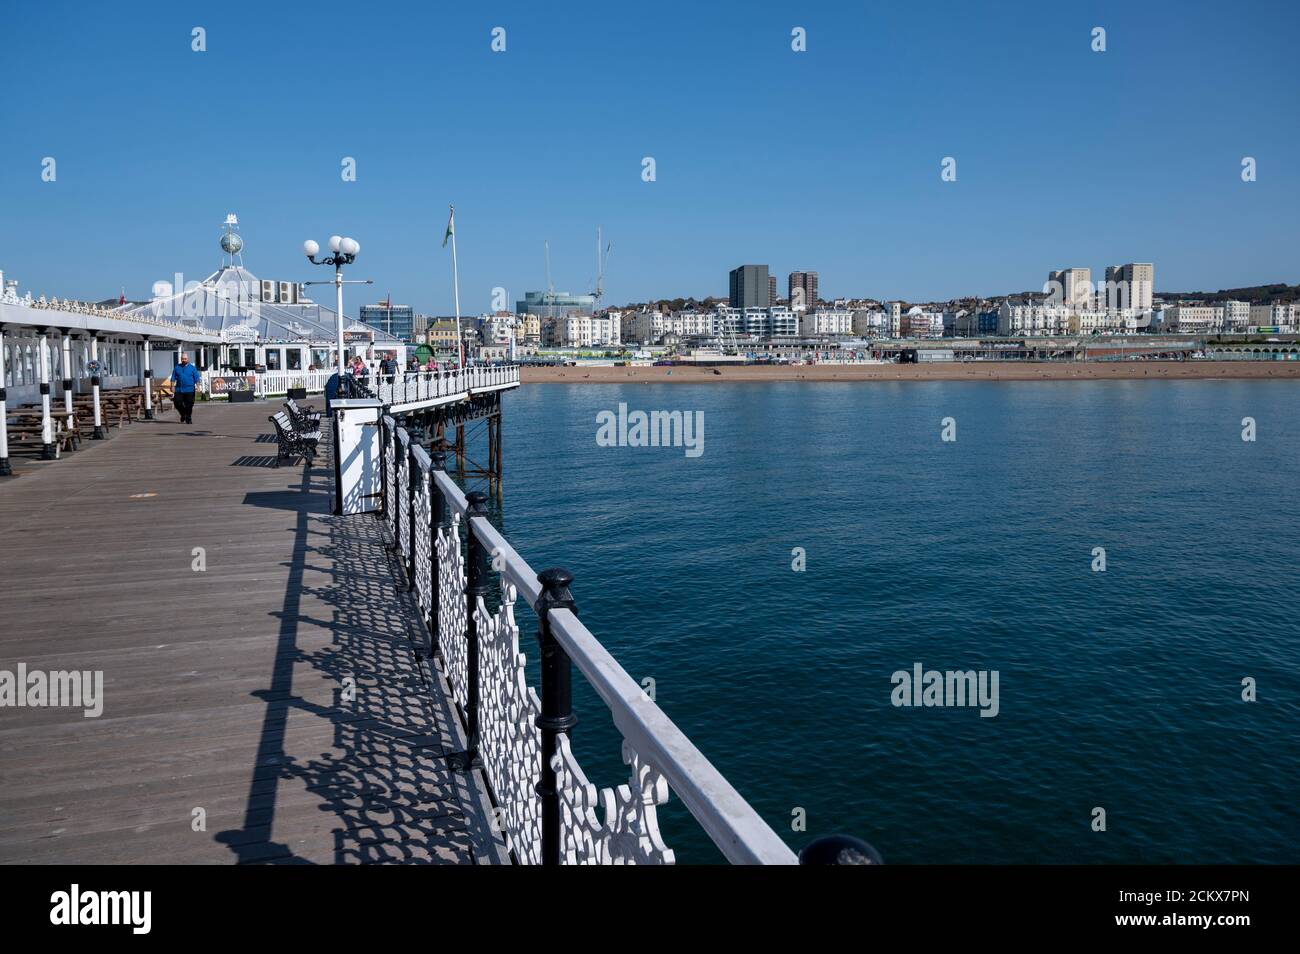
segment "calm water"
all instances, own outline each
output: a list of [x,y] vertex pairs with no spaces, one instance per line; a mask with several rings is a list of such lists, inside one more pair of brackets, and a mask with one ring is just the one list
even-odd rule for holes
[[[891,862],[1295,862],[1300,838],[1300,634],[1295,595],[1300,517],[1300,383],[1215,381],[524,386],[506,399],[504,529],[533,567],[568,566],[583,619],[636,679],[654,678],[658,703],[796,850],[814,835],[842,831],[865,837]],[[999,670],[1000,714],[982,719],[975,708],[894,708],[890,674],[919,662],[927,668]],[[596,413],[625,401],[631,409],[703,410],[706,452],[688,460],[680,448],[599,448]],[[582,682],[575,744],[594,783],[625,781],[607,711]],[[675,799],[660,817],[682,862],[718,860],[713,847]],[[535,657],[534,620],[524,611],[524,650]],[[1240,701],[1244,676],[1258,680],[1258,703]],[[957,419],[957,442],[940,442],[940,420]],[[1107,809],[1107,832],[1089,830],[1094,806]],[[1240,421],[1254,416],[1259,440],[1242,442]],[[1090,571],[1096,546],[1107,548],[1107,572]],[[790,569],[794,547],[807,551],[807,572]],[[790,830],[796,807],[807,812],[807,834]]]

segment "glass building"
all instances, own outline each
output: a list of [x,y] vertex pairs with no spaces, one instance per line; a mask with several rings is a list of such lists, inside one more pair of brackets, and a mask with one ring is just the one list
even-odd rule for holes
[[409,343],[414,341],[414,311],[413,306],[380,302],[375,304],[362,305],[360,309],[360,321],[374,328],[380,329],[396,338]]
[[516,302],[516,314],[530,314],[545,318],[571,315],[592,316],[595,308],[595,296],[586,294],[574,295],[562,292],[531,291],[525,293],[525,298]]

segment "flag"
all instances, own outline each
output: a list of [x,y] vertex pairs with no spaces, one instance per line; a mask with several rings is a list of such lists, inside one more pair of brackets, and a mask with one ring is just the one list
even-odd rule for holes
[[442,245],[445,248],[449,239],[454,235],[454,205],[448,208],[450,208],[449,218]]
[[119,305],[124,305],[126,302],[124,291],[124,286],[123,286],[120,293]]

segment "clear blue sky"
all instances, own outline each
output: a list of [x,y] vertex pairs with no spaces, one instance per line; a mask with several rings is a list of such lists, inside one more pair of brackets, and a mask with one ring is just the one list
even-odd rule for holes
[[[924,300],[1038,288],[1051,267],[1152,260],[1161,291],[1300,281],[1297,257],[1300,202],[1300,16],[1296,2],[1238,3],[1171,2],[643,3],[48,3],[8,4],[1,27],[0,267],[34,291],[78,297],[145,296],[156,279],[201,278],[219,263],[219,223],[232,210],[242,221],[248,268],[263,277],[300,280],[326,277],[300,257],[301,240],[350,233],[364,246],[353,276],[375,278],[374,294],[352,289],[348,306],[386,293],[436,315],[451,312],[450,260],[440,245],[448,201],[457,203],[463,311],[487,310],[494,285],[515,297],[544,285],[543,239],[549,239],[557,289],[590,291],[597,223],[613,242],[606,301],[725,293],[727,269],[744,262],[768,263],[781,282],[796,266],[819,270],[823,296],[856,294]],[[1241,157],[1257,158],[1258,182],[1241,182]],[[942,157],[957,158],[957,182],[940,181]],[[1107,53],[1091,52],[1092,27],[1107,29]],[[192,27],[206,28],[208,52],[191,52]],[[792,27],[806,28],[808,52],[791,52]],[[356,157],[357,182],[340,180],[342,157]],[[57,158],[57,182],[40,181],[44,156]],[[642,156],[656,158],[657,182],[641,181]],[[506,28],[507,52],[489,50],[494,26]]]

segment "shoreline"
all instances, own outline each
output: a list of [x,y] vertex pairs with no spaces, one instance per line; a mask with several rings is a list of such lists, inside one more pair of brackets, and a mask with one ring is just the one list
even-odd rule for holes
[[988,362],[909,364],[698,367],[689,366],[611,367],[547,367],[521,366],[522,384],[706,383],[835,382],[931,380],[954,381],[996,381],[1146,379],[1300,379],[1300,361],[1135,361],[1131,362],[992,363]]

